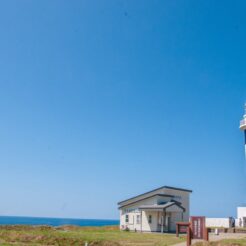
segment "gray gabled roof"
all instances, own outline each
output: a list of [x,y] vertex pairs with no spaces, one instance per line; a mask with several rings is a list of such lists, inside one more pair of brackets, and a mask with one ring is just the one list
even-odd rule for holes
[[166,202],[168,203],[157,205],[159,204],[149,205],[142,205],[138,208],[141,210],[149,209],[152,210],[150,209],[157,210],[163,210],[174,205],[178,206],[180,208],[184,211],[185,211],[185,208],[180,205],[181,204],[174,201],[170,201],[172,202]]
[[163,186],[158,188],[157,188],[148,192],[138,195],[134,197],[132,197],[128,199],[118,202],[118,205],[120,205],[120,204],[128,201],[132,199],[134,199],[140,197],[144,195],[146,195],[152,192],[156,191],[160,189],[166,188],[167,189],[179,190],[181,191],[190,192],[191,194],[192,190],[180,188],[168,186]]
[[[171,198],[175,197],[173,195],[163,194],[156,194],[143,198],[137,200],[126,204],[121,206],[120,205],[118,209],[120,209],[126,206],[128,206],[144,200],[157,196],[163,197],[167,197]],[[130,198],[129,200],[131,200]]]

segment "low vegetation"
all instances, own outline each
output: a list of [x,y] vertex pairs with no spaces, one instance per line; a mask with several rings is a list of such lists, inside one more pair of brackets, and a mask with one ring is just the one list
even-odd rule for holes
[[245,246],[246,244],[246,239],[227,239],[223,240],[215,242],[199,242],[193,245],[196,246]]
[[160,234],[140,233],[120,231],[117,226],[103,227],[88,227],[66,226],[57,227],[41,226],[0,226],[0,245],[30,245],[34,246],[49,245],[57,245],[61,246],[74,245],[79,245],[84,246],[87,242],[89,246],[157,246],[172,245],[186,240],[183,236],[178,238],[173,234]]
[[234,240],[236,239],[232,240],[228,239],[227,240],[223,240],[219,243],[221,244],[214,244],[214,246],[216,245],[217,246],[221,245],[222,246],[222,245],[225,246],[230,246],[228,245],[233,246],[243,246],[243,245],[245,246],[246,244],[246,239],[238,239]]

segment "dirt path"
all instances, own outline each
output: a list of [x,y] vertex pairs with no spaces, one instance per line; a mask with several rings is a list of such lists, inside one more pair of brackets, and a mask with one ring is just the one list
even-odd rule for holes
[[[225,239],[239,239],[246,238],[246,234],[244,233],[221,233],[218,235],[216,235],[212,233],[210,233],[209,236],[209,241],[219,241]],[[181,242],[183,243],[176,244],[173,246],[186,246],[186,242]],[[192,244],[194,244],[196,242],[202,241],[200,240],[192,240]]]

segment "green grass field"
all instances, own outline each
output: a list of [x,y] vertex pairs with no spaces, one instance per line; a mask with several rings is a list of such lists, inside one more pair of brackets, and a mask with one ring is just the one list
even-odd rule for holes
[[119,231],[118,227],[85,227],[65,226],[59,227],[37,226],[0,226],[0,245],[31,245],[35,246],[42,245],[78,245],[84,245],[87,241],[89,246],[157,246],[172,245],[186,240],[184,237],[175,238],[177,237],[173,234],[158,234],[140,233]]

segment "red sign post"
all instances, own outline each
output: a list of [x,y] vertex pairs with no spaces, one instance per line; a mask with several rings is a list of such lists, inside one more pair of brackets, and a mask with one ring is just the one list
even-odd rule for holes
[[194,239],[202,239],[208,241],[209,237],[208,236],[208,229],[206,228],[205,221],[205,217],[203,216],[192,216],[191,218],[190,216],[190,221],[189,223],[185,222],[178,222],[176,225],[176,234],[178,237],[179,233],[179,232],[183,232],[183,231],[186,227],[187,237],[187,246],[190,246],[191,244],[191,240]]
[[188,222],[177,222],[176,225],[176,235],[178,238],[180,232],[181,233],[185,233],[187,232],[187,228],[190,227],[190,223]]
[[206,229],[205,222],[205,217],[203,216],[194,216],[190,217],[191,224],[192,236],[193,239],[204,239],[205,235],[205,227]]

